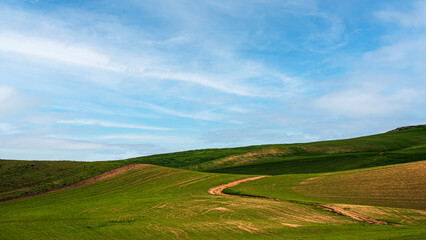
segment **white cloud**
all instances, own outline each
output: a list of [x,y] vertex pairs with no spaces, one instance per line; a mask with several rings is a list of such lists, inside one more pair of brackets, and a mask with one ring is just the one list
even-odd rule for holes
[[33,105],[37,102],[35,99],[31,99],[17,92],[14,88],[10,86],[0,85],[0,112],[3,116],[4,117],[8,113],[17,112],[21,111],[21,110]]
[[[357,63],[352,63],[352,69],[343,85],[340,89],[325,95],[314,101],[314,106],[329,113],[351,117],[371,117],[370,120],[379,118],[403,111],[407,114],[406,118],[416,119],[418,109],[424,108],[425,100],[426,75],[424,71],[426,67],[426,35],[421,31],[401,34],[400,29],[396,29],[385,37],[389,43],[371,51],[364,53]],[[383,20],[396,22],[406,27],[426,27],[426,2],[417,1],[411,11],[391,10],[376,12],[377,16]]]
[[121,134],[119,135],[108,135],[97,137],[97,139],[103,140],[118,139],[122,139],[141,140],[162,140],[171,138],[177,136],[167,136],[149,135],[139,135],[125,134]]
[[16,94],[14,89],[12,87],[8,86],[0,86],[0,104],[3,105],[3,103]]
[[0,134],[11,134],[18,133],[17,129],[13,126],[7,123],[4,123],[0,122]]
[[80,119],[76,119],[78,120],[61,120],[56,122],[61,124],[82,125],[86,125],[101,126],[106,127],[127,128],[134,129],[153,130],[161,130],[159,131],[173,130],[172,128],[168,128],[151,126],[128,124],[117,123],[100,120]]
[[376,16],[386,21],[395,22],[401,25],[411,27],[426,27],[426,1],[421,0],[415,2],[411,11],[389,10],[385,10],[376,12]]
[[370,86],[364,88],[348,89],[332,93],[324,96],[318,99],[314,102],[314,106],[320,109],[325,110],[333,114],[349,116],[352,117],[356,116],[377,115],[390,114],[401,110],[410,105],[411,103],[418,95],[417,91],[410,89],[402,89],[393,93],[387,93],[378,89],[373,89],[377,86]]
[[116,159],[121,159],[149,154],[165,150],[151,144],[113,144],[90,141],[66,138],[50,136],[45,136],[25,135],[22,134],[18,135],[0,135],[0,140],[2,143],[0,147],[1,154],[0,158],[18,159],[22,160],[26,159],[31,160],[37,159],[42,160],[82,160],[86,161]]
[[119,134],[117,135],[107,135],[98,137],[95,139],[102,140],[117,140],[115,139],[124,140],[143,140],[151,143],[153,142],[168,143],[172,143],[176,144],[185,142],[186,143],[195,143],[196,141],[192,138],[185,137],[179,136],[170,136],[150,135],[146,135],[124,134]]
[[106,145],[102,143],[91,142],[87,141],[81,141],[69,139],[65,139],[48,137],[24,136],[11,136],[13,137],[8,137],[6,143],[0,148],[15,148],[20,149],[18,148],[29,149],[49,149],[72,150],[94,150],[99,149],[106,148]]
[[212,77],[210,76],[187,72],[169,71],[149,71],[145,72],[141,72],[140,75],[141,77],[145,77],[157,79],[170,80],[185,82],[193,83],[198,84],[202,86],[212,88],[223,92],[228,93],[244,96],[254,96],[255,94],[250,87],[246,87],[240,84],[236,84],[230,79],[225,76],[218,76]]
[[194,114],[190,114],[180,111],[167,108],[152,104],[151,103],[139,102],[142,105],[148,108],[158,112],[170,115],[175,116],[186,118],[204,120],[214,121],[219,120],[223,118],[224,117],[218,114],[206,111],[200,113]]
[[[0,11],[0,23],[13,22],[10,27],[5,24],[0,27],[0,51],[23,55],[27,57],[37,57],[36,62],[41,62],[40,58],[60,63],[97,69],[107,71],[104,76],[99,77],[100,73],[82,74],[84,78],[107,85],[109,71],[118,72],[129,78],[125,81],[142,82],[155,82],[176,81],[201,86],[222,92],[241,96],[260,97],[275,97],[271,90],[248,80],[255,78],[271,79],[288,78],[281,73],[271,74],[272,70],[258,61],[249,62],[247,59],[237,56],[238,45],[226,43],[216,36],[204,35],[209,33],[201,33],[191,32],[196,30],[184,29],[160,36],[147,32],[143,29],[123,24],[116,20],[109,22],[103,20],[102,16],[91,13],[69,9],[61,14],[40,14],[35,11],[26,11],[14,8],[7,8]],[[187,5],[171,2],[185,12],[196,18],[200,17],[204,18],[203,14],[185,11]],[[103,22],[86,26],[77,25],[85,21],[81,16],[88,17],[87,21]],[[188,62],[183,56],[188,52],[192,54]],[[208,58],[208,67],[201,63]],[[274,92],[284,92],[285,87]],[[200,33],[204,41],[197,39]],[[190,21],[200,26],[202,23]],[[75,19],[76,24],[68,19]],[[100,37],[105,35],[109,40]],[[107,49],[102,52],[96,49]],[[127,49],[128,44],[133,48]],[[113,88],[119,88],[118,84]],[[203,11],[207,10],[204,5]]]
[[9,52],[26,55],[58,61],[65,63],[87,67],[98,68],[107,70],[120,72],[124,71],[124,67],[113,64],[108,56],[98,53],[88,47],[76,44],[66,42],[62,42],[50,39],[36,37],[31,35],[26,35],[10,32],[0,32],[0,51]]
[[423,36],[416,36],[406,40],[386,46],[380,48],[370,52],[364,53],[364,60],[369,64],[375,64],[372,66],[387,66],[395,69],[416,67],[420,69],[424,69],[426,65],[426,43],[424,34]]

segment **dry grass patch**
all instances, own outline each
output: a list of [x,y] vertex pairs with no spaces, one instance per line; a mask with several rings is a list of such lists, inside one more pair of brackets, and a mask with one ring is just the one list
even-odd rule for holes
[[397,223],[405,225],[426,225],[426,210],[411,209],[395,208],[382,207],[359,205],[337,204],[333,204],[336,206],[341,208],[346,209],[357,214],[365,216],[372,218],[379,219],[383,221]]
[[297,192],[309,197],[320,200],[332,202],[363,204],[381,206],[410,208],[417,209],[426,209],[426,169],[426,161],[394,165],[361,170],[350,171],[321,175],[318,177],[309,178],[292,188]]

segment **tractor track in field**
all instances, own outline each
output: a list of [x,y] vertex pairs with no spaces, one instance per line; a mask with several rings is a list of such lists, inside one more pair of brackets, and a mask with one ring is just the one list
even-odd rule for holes
[[18,199],[34,196],[46,193],[58,191],[83,185],[84,185],[98,181],[116,176],[120,174],[122,174],[130,170],[139,168],[150,165],[148,164],[129,164],[131,165],[127,165],[105,172],[85,180],[68,185],[49,189],[44,190],[27,194],[18,196],[11,197],[3,199],[0,199],[0,202],[3,202]]
[[251,181],[271,176],[261,175],[263,176],[256,176],[238,180],[217,186],[213,187],[208,190],[209,193],[215,195],[241,197],[256,198],[277,201],[289,202],[319,207],[325,210],[330,211],[337,214],[346,216],[355,220],[365,222],[370,224],[383,225],[400,225],[398,224],[390,223],[370,218],[363,216],[340,207],[327,204],[314,203],[310,202],[306,202],[291,200],[285,200],[265,197],[257,196],[241,195],[224,193],[223,191],[224,189],[238,185],[242,183]]

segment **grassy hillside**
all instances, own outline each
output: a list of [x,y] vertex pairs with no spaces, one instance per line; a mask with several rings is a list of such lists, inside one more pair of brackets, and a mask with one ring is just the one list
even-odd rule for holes
[[[74,188],[6,202],[0,202],[0,239],[178,239],[273,239],[280,238],[299,239],[355,239],[385,239],[420,238],[426,234],[426,230],[415,225],[397,226],[387,226],[369,225],[313,207],[294,203],[273,201],[262,199],[240,198],[209,195],[206,190],[214,186],[244,177],[240,175],[226,175],[188,171],[147,165],[141,165],[114,177]],[[417,212],[408,210],[404,212],[397,212],[401,218],[416,216]]]
[[125,160],[130,163],[147,163],[171,167],[201,171],[240,174],[270,174],[274,175],[290,173],[314,173],[347,170],[424,160],[426,155],[426,124],[412,128],[375,135],[350,139],[330,141],[296,144],[263,145],[239,148],[198,150],[176,153],[156,155]]
[[[352,139],[299,144],[264,145],[237,148],[197,150],[135,158],[119,161],[97,162],[43,161],[22,161],[0,160],[0,199],[71,184],[119,167],[136,163],[150,163],[158,166],[144,164],[128,166],[116,175],[84,185],[30,197],[0,202],[0,239],[258,239],[420,239],[426,235],[426,198],[424,191],[426,184],[425,168],[426,144],[426,125],[376,135]],[[365,216],[389,222],[404,224],[400,226],[371,225],[312,206],[291,202],[254,198],[209,195],[207,190],[211,187],[247,177],[247,174],[261,175],[266,174],[274,176],[242,184],[224,191],[234,193],[290,200],[331,203]]]
[[199,171],[197,170],[204,170],[198,167],[204,163],[211,162],[219,159],[226,158],[232,156],[244,154],[252,152],[260,151],[263,149],[274,145],[259,145],[257,146],[252,146],[233,148],[225,148],[209,149],[193,150],[180,152],[161,154],[154,155],[134,158],[123,160],[126,164],[141,163],[151,164],[168,167]]
[[41,191],[74,183],[122,166],[123,164],[119,162],[84,162],[62,161],[30,161],[8,160],[0,160],[0,199],[4,199],[30,193]]
[[358,204],[389,207],[409,208],[426,210],[426,161],[419,161],[419,162],[400,164],[358,170],[354,170],[322,174],[288,174],[266,178],[236,186],[225,190],[228,193],[261,196],[289,200],[316,202],[337,203]]
[[323,174],[317,177],[308,179],[300,183],[294,187],[293,190],[317,201],[321,201],[370,205],[421,209],[426,210],[426,161],[420,161],[418,162],[394,165],[351,171],[328,174]]
[[197,150],[155,155],[139,158],[116,161],[83,162],[73,161],[32,161],[10,160],[0,160],[0,200],[20,196],[63,186],[78,182],[119,167],[135,163],[145,163],[178,168],[192,168],[198,163],[212,160],[235,154],[252,151],[263,148],[265,146],[250,146],[248,147],[221,149],[213,149]]
[[426,124],[412,128],[375,135],[351,139],[297,144],[264,145],[235,148],[196,150],[134,158],[119,161],[97,162],[43,161],[22,161],[0,160],[0,199],[12,197],[71,184],[121,166],[136,163],[146,163],[169,167],[199,171],[239,174],[265,174],[270,175],[310,173],[321,173],[388,165],[392,164],[425,160],[426,152]]
[[422,146],[418,146],[418,148],[412,147],[391,151],[382,149],[377,151],[369,152],[363,152],[328,154],[320,154],[307,157],[303,156],[283,157],[274,159],[274,161],[263,163],[253,163],[245,165],[209,170],[209,172],[243,174],[260,174],[275,175],[286,174],[309,173],[323,173],[380,166],[424,160],[426,159],[426,147]]

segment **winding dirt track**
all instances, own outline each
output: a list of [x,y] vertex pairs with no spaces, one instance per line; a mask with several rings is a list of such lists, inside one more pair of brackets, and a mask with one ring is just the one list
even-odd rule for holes
[[271,200],[276,201],[280,201],[289,202],[307,205],[319,207],[325,210],[330,211],[334,213],[346,216],[358,221],[362,221],[370,224],[385,225],[399,225],[370,218],[363,216],[333,205],[316,203],[296,201],[294,200],[286,200],[278,199],[263,197],[248,196],[223,193],[224,189],[238,185],[242,183],[255,180],[270,176],[257,176],[253,177],[242,179],[224,184],[214,187],[213,187],[208,190],[209,194],[226,196],[243,197],[258,198]]
[[211,194],[215,195],[232,196],[240,196],[238,195],[234,195],[223,193],[223,190],[227,188],[235,186],[245,182],[256,180],[262,178],[267,177],[269,176],[255,176],[257,177],[252,177],[239,180],[224,184],[214,187],[211,188],[207,191]]

